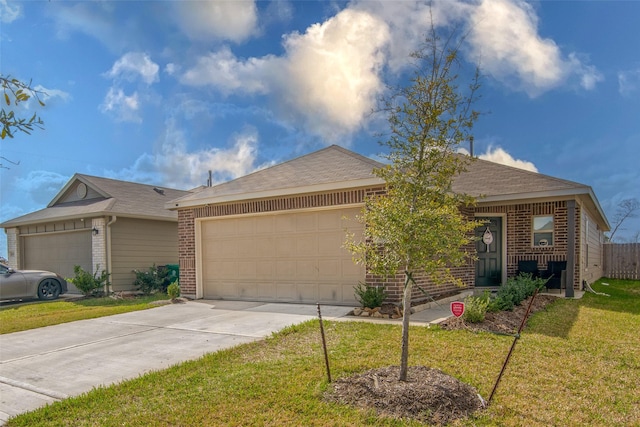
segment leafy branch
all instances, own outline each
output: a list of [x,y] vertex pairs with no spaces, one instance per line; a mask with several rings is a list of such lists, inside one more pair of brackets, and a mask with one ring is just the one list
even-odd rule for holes
[[35,113],[29,118],[18,117],[12,109],[5,109],[5,103],[7,107],[17,106],[21,103],[26,102],[32,98],[36,99],[40,106],[44,107],[45,104],[40,97],[46,93],[32,87],[32,82],[25,83],[8,75],[6,76],[0,75],[0,85],[2,86],[4,103],[0,115],[0,122],[2,125],[2,130],[0,134],[0,139],[5,139],[6,137],[13,138],[16,130],[30,135],[34,128],[44,129],[44,123],[39,116]]

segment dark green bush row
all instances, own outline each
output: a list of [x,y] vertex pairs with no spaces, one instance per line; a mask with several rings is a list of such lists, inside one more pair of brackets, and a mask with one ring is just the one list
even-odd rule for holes
[[545,286],[546,280],[541,278],[534,278],[528,272],[508,279],[506,284],[500,287],[495,298],[490,303],[488,307],[488,311],[511,311],[515,306],[520,305],[521,302],[535,293],[536,289],[540,289]]
[[481,296],[470,296],[465,299],[465,311],[463,315],[464,320],[473,323],[478,323],[484,321],[486,312],[511,311],[515,306],[520,305],[521,302],[535,293],[536,289],[541,289],[546,283],[546,279],[534,278],[529,274],[522,274],[516,277],[509,278],[506,284],[501,286],[494,298],[491,297],[489,292],[485,291]]

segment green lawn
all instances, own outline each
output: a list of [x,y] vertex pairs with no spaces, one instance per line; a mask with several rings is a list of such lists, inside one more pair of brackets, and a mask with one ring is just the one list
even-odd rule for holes
[[[317,320],[285,329],[264,341],[243,345],[107,388],[100,388],[10,420],[8,426],[149,426],[379,426],[421,425],[414,422],[379,418],[374,414],[323,401],[322,394],[328,388]],[[454,424],[468,426],[573,426],[592,425],[625,426],[638,425],[640,418],[640,339],[640,282],[604,280],[611,285],[593,284],[596,290],[608,293],[609,297],[587,294],[580,300],[560,300],[533,316],[519,341],[491,406],[474,417]],[[507,336],[461,331],[447,331],[437,328],[413,327],[411,331],[410,364],[435,367],[476,387],[482,396],[488,397],[513,339]],[[325,322],[332,376],[336,378],[378,367],[399,364],[401,326],[361,322]]]
[[167,294],[154,294],[156,295],[124,299],[114,299],[109,297],[74,300],[58,300],[50,302],[35,302],[17,305],[7,305],[0,308],[0,334],[10,333],[73,321],[93,318],[152,308],[149,303],[157,300],[168,299]]

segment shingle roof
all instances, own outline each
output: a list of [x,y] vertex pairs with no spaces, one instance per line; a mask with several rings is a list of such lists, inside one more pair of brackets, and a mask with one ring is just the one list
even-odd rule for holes
[[305,189],[309,191],[338,184],[343,187],[348,187],[364,181],[380,181],[372,172],[374,168],[382,166],[379,162],[338,146],[334,145],[328,147],[294,159],[212,187],[208,187],[199,192],[187,196],[166,207],[173,208],[177,205],[194,204],[201,200],[217,200],[236,197],[241,198],[273,191],[293,193]]
[[561,191],[571,192],[580,189],[588,189],[588,186],[574,182],[489,161],[475,158],[468,164],[467,170],[454,179],[453,191],[468,194],[479,198],[519,196]]
[[[2,228],[35,223],[84,217],[89,216],[114,215],[128,217],[163,220],[177,221],[176,212],[166,210],[164,206],[168,201],[181,197],[189,193],[188,191],[178,190],[168,188],[79,174],[75,174],[51,202],[47,208],[15,218],[0,224]],[[99,195],[91,199],[65,202],[65,197],[77,182],[82,182]]]
[[[166,208],[175,209],[226,202],[328,190],[379,185],[384,183],[372,173],[374,168],[381,167],[382,163],[337,146],[333,145],[326,148],[218,185],[213,187],[206,187],[200,191],[170,202]],[[453,190],[474,196],[481,202],[520,200],[547,197],[586,195],[591,208],[597,211],[606,226],[606,219],[590,187],[586,185],[479,159],[474,159],[468,165],[466,170],[454,179]]]

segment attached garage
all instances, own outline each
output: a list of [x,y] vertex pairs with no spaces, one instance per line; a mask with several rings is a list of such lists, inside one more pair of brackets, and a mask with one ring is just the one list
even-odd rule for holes
[[335,145],[215,186],[208,187],[166,204],[167,208],[178,212],[178,233],[181,293],[184,297],[292,303],[320,303],[340,305],[357,305],[354,287],[367,280],[366,267],[354,263],[351,252],[343,248],[348,232],[362,234],[362,225],[355,219],[361,212],[367,195],[383,190],[383,182],[373,174],[374,168],[380,166],[378,162]]
[[365,269],[352,261],[351,253],[342,248],[348,221],[349,230],[358,234],[360,225],[356,222],[347,220],[356,216],[362,208],[326,208],[319,210],[307,210],[299,212],[285,212],[202,219],[197,222],[201,238],[199,244],[199,280],[204,298],[222,298],[239,300],[313,303],[354,304],[355,300],[353,287],[365,279]]
[[[91,229],[84,229],[79,231],[35,234],[22,236],[23,244],[23,255],[24,269],[45,270],[56,272],[64,277],[74,277],[74,265],[80,265],[84,270],[92,271],[92,240]],[[69,292],[77,292],[77,289],[69,282]]]

